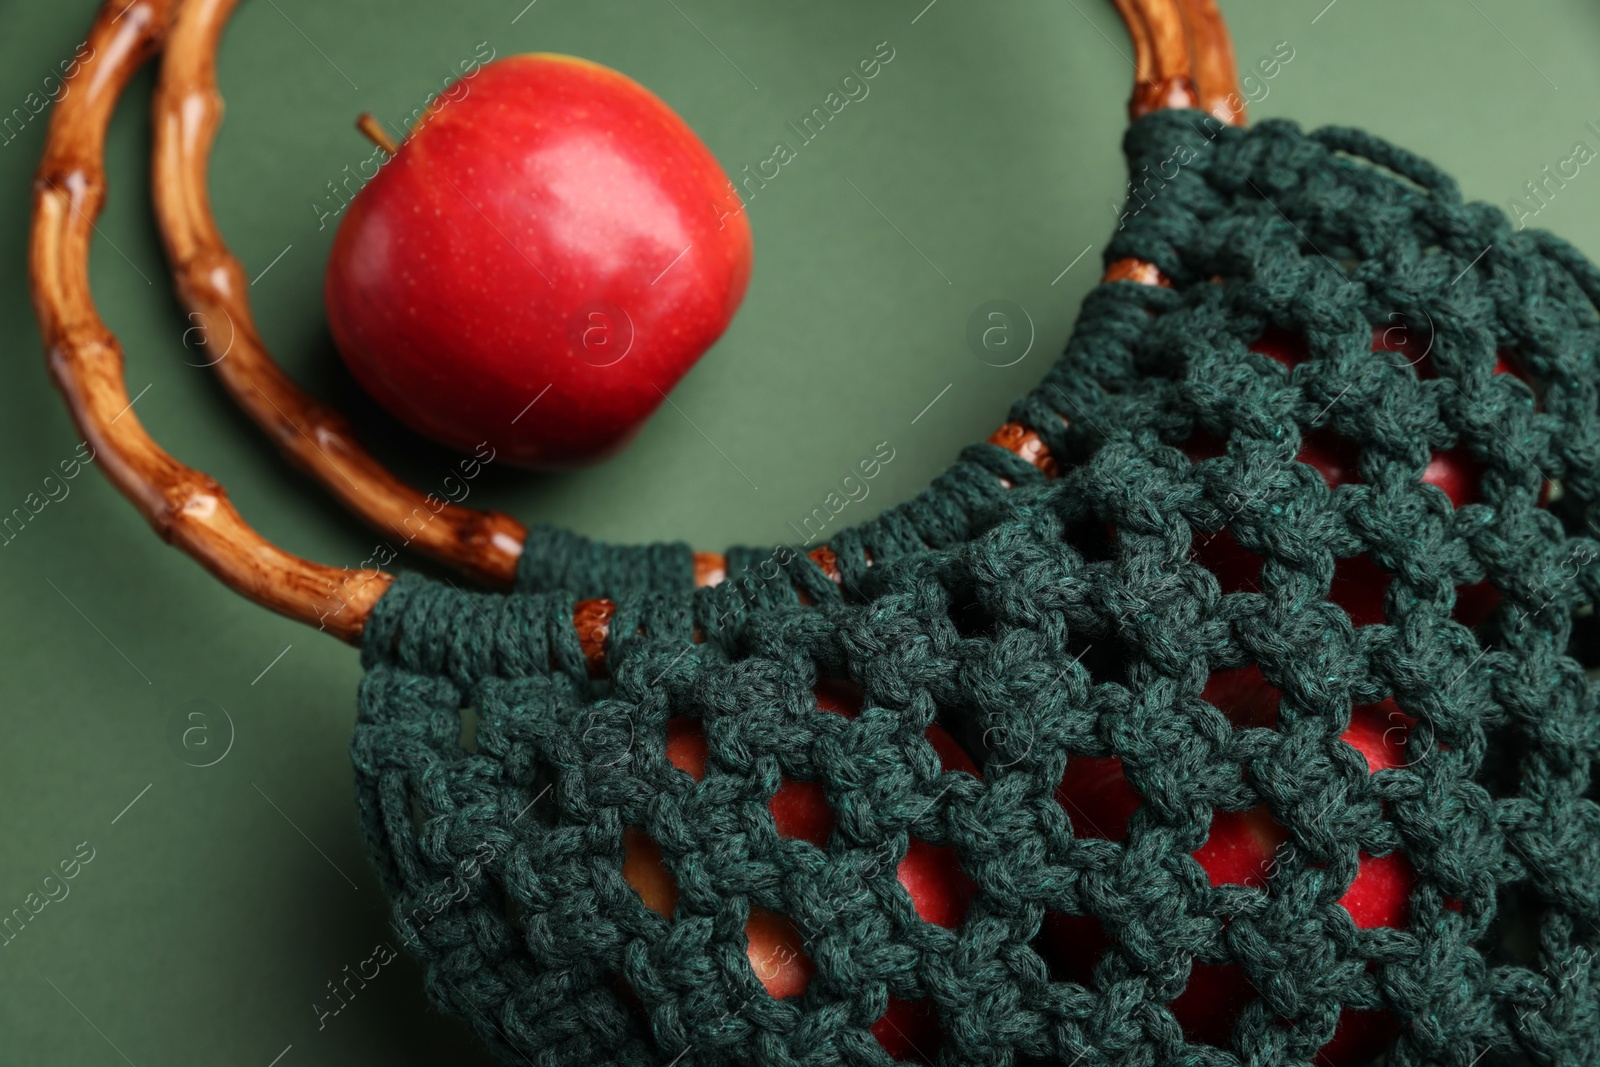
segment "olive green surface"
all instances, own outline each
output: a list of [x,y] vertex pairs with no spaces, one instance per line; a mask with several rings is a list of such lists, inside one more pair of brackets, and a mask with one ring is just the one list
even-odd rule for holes
[[[221,82],[228,108],[210,183],[219,224],[255,282],[250,295],[266,338],[292,377],[351,413],[363,438],[423,490],[440,487],[452,457],[408,437],[357,395],[329,343],[320,295],[330,237],[314,205],[371,151],[351,123],[365,109],[397,127],[479,49],[577,53],[629,73],[678,109],[735,176],[758,165],[858,62],[886,40],[895,58],[748,206],[757,244],[754,277],[740,316],[623,456],[588,472],[539,477],[490,466],[467,500],[618,541],[681,537],[703,548],[781,540],[883,441],[895,458],[837,522],[856,521],[909,496],[1000,420],[1010,400],[1044,373],[1095,278],[1124,180],[1118,151],[1131,75],[1127,37],[1104,0],[914,0],[753,4],[724,0],[243,1],[221,48]],[[56,496],[0,549],[0,916],[60,897],[0,937],[0,1064],[475,1064],[489,1061],[466,1028],[427,1007],[419,968],[407,957],[385,965],[336,1015],[329,988],[396,939],[357,832],[346,749],[360,669],[355,650],[243,601],[158,540],[92,464],[70,481],[52,480],[80,443],[46,374],[24,279],[30,184],[48,112],[0,144],[0,309],[6,382],[0,392],[0,516]],[[1426,155],[1457,177],[1468,195],[1505,206],[1582,142],[1600,150],[1600,10],[1584,0],[1437,0],[1400,5],[1358,0],[1224,0],[1243,68],[1288,42],[1294,58],[1252,89],[1255,116],[1360,125]],[[247,520],[277,544],[321,562],[358,566],[380,541],[285,464],[218,388],[173,297],[148,205],[149,70],[135,79],[108,135],[109,196],[91,266],[99,308],[125,345],[136,416],[172,454],[220,479]],[[0,3],[0,117],[43,93],[82,40],[94,10],[84,2]],[[1588,167],[1550,194],[1536,221],[1600,256],[1600,168]],[[991,299],[1022,306],[1037,338],[1021,360],[1024,323],[1004,356],[969,345],[969,318]]]

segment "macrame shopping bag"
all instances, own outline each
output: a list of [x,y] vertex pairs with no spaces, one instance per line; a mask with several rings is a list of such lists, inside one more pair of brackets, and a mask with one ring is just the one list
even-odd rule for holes
[[[1142,71],[1126,143],[1132,199],[1062,357],[989,442],[973,445],[927,491],[807,553],[784,545],[699,555],[678,544],[623,549],[422,498],[389,475],[271,363],[250,318],[242,270],[222,244],[204,196],[207,151],[220,119],[213,55],[232,0],[109,0],[75,87],[57,103],[34,197],[33,289],[54,376],[108,473],[158,530],[247,597],[361,645],[365,673],[353,746],[361,821],[409,950],[425,962],[429,993],[511,1062],[780,1065],[889,1062],[872,1027],[903,1004],[939,1038],[917,1053],[942,1064],[1284,1064],[1313,1062],[1355,1013],[1382,1012],[1390,1064],[1592,1064],[1600,1053],[1600,814],[1594,784],[1600,719],[1577,628],[1600,594],[1600,272],[1558,237],[1513,227],[1426,162],[1356,130],[1243,125],[1226,36],[1210,0],[1124,0]],[[246,526],[215,483],[160,451],[126,403],[119,345],[93,309],[86,266],[93,220],[103,202],[102,139],[114,102],[140,62],[164,48],[156,105],[156,208],[186,308],[232,326],[220,377],[287,453],[360,514],[381,526],[430,507],[415,547],[507,592],[473,592],[419,576],[330,569],[281,553]],[[1265,809],[1283,832],[1269,879],[1214,886],[1193,856],[1218,820]],[[1059,798],[1065,772],[1114,757],[1137,795],[1124,835],[1086,833]],[[960,921],[927,921],[900,886],[896,868],[914,848],[951,850],[971,891]],[[1362,926],[1338,903],[1367,857],[1399,857],[1415,871],[1405,924]],[[814,971],[798,996],[773,998],[745,958],[752,915],[789,923]],[[1211,1040],[1187,1039],[1171,1008],[1188,987],[1240,975],[1247,995]],[[1356,710],[1376,706],[1403,724],[1404,758],[1373,773],[1341,738]],[[816,843],[780,833],[769,802],[785,780],[822,791],[835,823]],[[1207,697],[1218,676],[1245,671],[1276,695],[1270,719],[1232,722]],[[657,850],[677,900],[661,915],[623,873],[630,839]],[[1476,470],[1472,497],[1454,500],[1424,475],[1442,453]],[[1048,931],[1087,927],[1104,942],[1087,966],[1050,952]],[[703,740],[698,774],[669,756],[684,730]],[[1349,474],[1331,487],[1311,449]]]

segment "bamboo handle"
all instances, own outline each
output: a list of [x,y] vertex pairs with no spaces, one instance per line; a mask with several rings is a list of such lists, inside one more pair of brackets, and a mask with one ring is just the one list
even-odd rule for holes
[[90,290],[88,260],[94,223],[106,200],[103,154],[105,130],[117,100],[133,72],[161,46],[178,0],[107,0],[87,37],[93,51],[70,79],[51,116],[45,152],[35,178],[29,260],[31,289],[51,373],[100,465],[157,532],[246,598],[305,622],[322,625],[346,641],[356,642],[372,607],[392,580],[386,574],[326,567],[290,555],[270,544],[245,523],[216,482],[167,455],[145,432],[125,390],[121,345],[97,313]]
[[1158,109],[1198,107],[1199,92],[1194,80],[1182,10],[1176,0],[1113,0],[1127,26],[1135,47],[1136,81],[1129,107],[1130,118],[1137,119]]
[[1230,35],[1215,0],[1180,0],[1193,66],[1193,74],[1199,90],[1199,107],[1223,122],[1232,125],[1242,125],[1246,120],[1246,107],[1239,89],[1238,71]]

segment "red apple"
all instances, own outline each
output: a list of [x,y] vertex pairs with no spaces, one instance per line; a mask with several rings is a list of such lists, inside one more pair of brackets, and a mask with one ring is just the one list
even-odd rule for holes
[[[953,929],[964,920],[976,887],[959,865],[954,850],[912,838],[896,872],[921,920]],[[815,970],[798,929],[787,917],[753,906],[746,926],[747,956],[757,977],[771,996],[779,998],[801,995]],[[932,1061],[943,1038],[932,1003],[891,998],[887,1011],[870,1030],[893,1059]],[[769,803],[779,834],[824,847],[836,824],[820,783],[785,778]],[[625,830],[623,874],[648,907],[669,918],[677,903],[677,887],[654,841],[632,826]],[[667,759],[698,781],[704,777],[708,748],[697,723],[679,718],[668,721]],[[861,690],[847,683],[824,680],[815,690],[819,710],[853,717],[859,714]],[[976,765],[948,732],[935,724],[924,734],[939,754],[943,769],[979,774]]]
[[725,330],[745,293],[751,265],[751,233],[733,186],[711,153],[679,116],[648,90],[616,71],[575,57],[537,54],[508,57],[481,68],[422,122],[350,204],[333,242],[324,289],[333,340],[356,379],[391,413],[418,432],[460,450],[488,443],[498,457],[519,465],[552,469],[590,462],[624,446],[678,380]]
[[[1365,555],[1337,560],[1328,599],[1344,608],[1355,626],[1384,622],[1384,599],[1392,577]],[[1217,576],[1223,592],[1260,591],[1263,559],[1243,549],[1226,528],[1196,541],[1193,557]],[[1326,428],[1305,433],[1298,459],[1318,470],[1330,488],[1360,482],[1358,447]],[[1434,453],[1421,481],[1441,488],[1456,508],[1478,501],[1481,468],[1464,447]],[[1436,377],[1425,342],[1398,326],[1373,331],[1373,352],[1391,353],[1398,363],[1415,367],[1420,378]],[[1475,627],[1486,621],[1499,601],[1499,594],[1488,582],[1458,588],[1454,617],[1465,625]],[[1291,368],[1309,358],[1302,338],[1271,329],[1249,348]],[[1195,434],[1184,446],[1185,453],[1195,461],[1222,455],[1223,444],[1204,432]],[[1517,374],[1502,352],[1493,372]]]
[[[1241,812],[1215,812],[1207,839],[1193,854],[1214,886],[1229,884],[1265,886],[1275,873],[1276,861],[1288,834],[1264,806]],[[1141,802],[1116,758],[1071,758],[1056,794],[1078,837],[1124,841],[1131,815]],[[1238,965],[1195,964],[1185,989],[1169,1006],[1190,1041],[1226,1047],[1238,1018],[1256,994]],[[1404,927],[1409,920],[1409,899],[1416,877],[1408,859],[1400,852],[1381,857],[1360,854],[1357,875],[1339,901],[1359,928]],[[1362,754],[1370,772],[1405,765],[1413,719],[1403,714],[1391,699],[1353,709],[1350,724],[1340,738]],[[1279,695],[1253,667],[1214,673],[1202,695],[1238,726],[1274,727]],[[1046,938],[1053,958],[1067,978],[1087,985],[1110,939],[1094,917],[1047,915]],[[1324,1067],[1352,1067],[1376,1055],[1395,1034],[1395,1022],[1386,1012],[1344,1010],[1333,1038],[1318,1053]]]

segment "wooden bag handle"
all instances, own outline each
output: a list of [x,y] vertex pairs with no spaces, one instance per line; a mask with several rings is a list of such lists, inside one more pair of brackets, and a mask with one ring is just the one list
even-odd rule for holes
[[35,177],[29,258],[30,286],[50,369],[80,431],[113,484],[134,503],[160,537],[178,546],[231,588],[263,606],[314,625],[328,618],[327,628],[346,641],[358,641],[365,618],[392,580],[388,575],[321,566],[279,550],[246,524],[215,480],[174,460],[147,435],[125,389],[121,344],[97,313],[90,287],[88,263],[95,222],[107,196],[103,164],[104,137],[112,110],[131,76],[163,43],[178,0],[106,0],[87,37],[92,50],[70,79],[51,116],[44,154]]
[[[237,0],[105,0],[88,37],[94,49],[71,78],[53,113],[35,187],[29,277],[51,371],[81,432],[113,481],[164,539],[174,543],[235,591],[264,606],[358,644],[370,611],[394,579],[383,571],[330,568],[281,551],[244,522],[218,483],[169,456],[145,432],[126,393],[121,346],[96,311],[87,274],[93,223],[105,201],[104,140],[109,117],[134,70],[165,45],[167,52],[155,101],[154,189],[158,216],[181,300],[202,324],[207,346],[228,345],[212,362],[232,396],[292,460],[376,528],[392,530],[427,500],[392,475],[355,441],[342,417],[305,395],[279,369],[262,343],[248,305],[246,275],[215,227],[206,190],[207,160],[223,109],[215,78],[216,44]],[[1135,117],[1165,107],[1211,106],[1237,97],[1227,36],[1213,0],[1115,0],[1134,40],[1138,71],[1130,111]],[[428,554],[492,585],[510,583],[527,529],[509,516],[448,505],[411,540]],[[602,672],[610,602],[592,599],[578,604],[574,618],[593,672]],[[1053,476],[1057,464],[1036,432],[1018,423],[1006,423],[990,439]],[[1105,279],[1167,285],[1154,265],[1124,259],[1109,266]],[[722,556],[697,553],[696,584],[714,584],[726,574]],[[837,579],[833,553],[824,546],[810,555]]]

